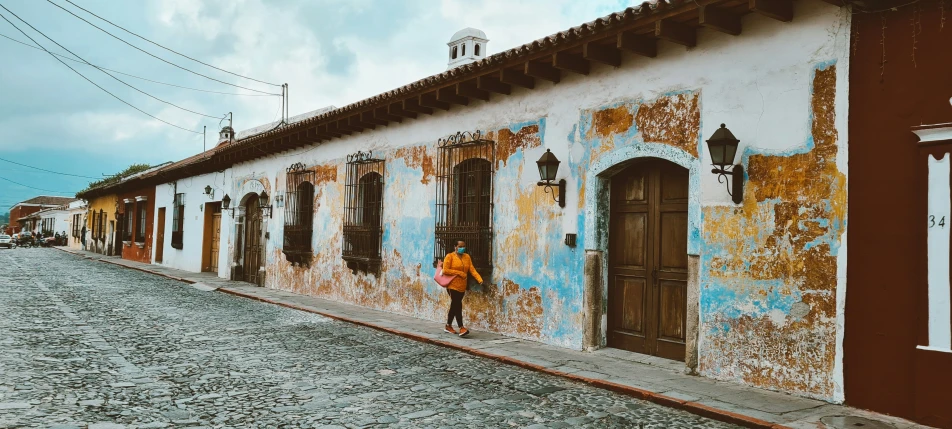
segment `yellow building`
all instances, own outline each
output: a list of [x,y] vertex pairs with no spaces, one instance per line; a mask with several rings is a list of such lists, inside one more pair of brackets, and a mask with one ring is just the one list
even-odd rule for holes
[[121,250],[121,246],[116,247],[116,215],[118,211],[118,196],[114,193],[93,197],[88,201],[87,212],[87,223],[86,246],[87,250],[111,256]]

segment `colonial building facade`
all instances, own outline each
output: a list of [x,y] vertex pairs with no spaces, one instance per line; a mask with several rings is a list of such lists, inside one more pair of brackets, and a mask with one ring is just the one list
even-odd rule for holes
[[[890,363],[911,362],[912,350],[902,352],[903,359],[877,357],[867,366],[869,329],[846,320],[851,303],[871,315],[874,305],[852,295],[854,245],[847,253],[848,205],[856,188],[871,215],[874,199],[864,200],[866,189],[848,180],[848,137],[854,132],[857,97],[849,88],[861,73],[851,69],[855,58],[873,58],[873,38],[856,37],[853,10],[817,1],[663,2],[629,9],[504,52],[486,56],[489,36],[469,28],[449,42],[448,71],[342,108],[324,111],[282,127],[238,137],[227,127],[217,148],[129,180],[128,187],[155,187],[151,262],[185,270],[215,272],[221,277],[432,320],[438,330],[450,300],[432,279],[435,263],[462,239],[486,283],[471,286],[465,301],[468,327],[579,350],[611,347],[685,362],[686,369],[702,376],[834,402],[847,402],[924,421],[952,422],[936,404],[952,400],[952,387],[932,387],[929,405],[885,403],[864,398],[862,379],[875,379]],[[860,268],[887,264],[860,251]],[[858,291],[869,291],[871,279],[857,273]],[[888,100],[862,99],[865,106],[888,106]],[[921,66],[949,73],[948,62]],[[916,319],[907,306],[895,316]],[[929,355],[930,365],[942,362],[946,355]],[[915,326],[895,330],[914,338]],[[913,241],[895,252],[914,250]]]

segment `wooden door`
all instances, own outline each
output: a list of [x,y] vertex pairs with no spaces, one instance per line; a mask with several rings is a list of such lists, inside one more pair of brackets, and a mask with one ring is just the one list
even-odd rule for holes
[[165,220],[166,208],[164,207],[158,209],[156,240],[155,259],[157,263],[161,263],[163,260],[164,247],[165,229]]
[[209,271],[217,274],[219,266],[219,256],[221,216],[220,206],[218,211],[213,214],[212,223],[212,232],[210,249],[209,262],[210,269]]
[[608,317],[608,346],[683,361],[685,357],[685,345],[687,270],[687,224],[688,170],[666,161],[652,159],[633,164],[612,178],[610,197],[611,204],[609,250]]
[[262,225],[261,213],[257,198],[251,197],[246,204],[245,217],[244,237],[243,280],[252,283],[259,284],[258,274],[261,263],[261,223]]

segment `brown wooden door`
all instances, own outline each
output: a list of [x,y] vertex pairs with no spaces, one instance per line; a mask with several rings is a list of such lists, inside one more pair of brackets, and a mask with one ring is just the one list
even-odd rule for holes
[[219,211],[213,214],[212,223],[212,232],[210,248],[209,263],[210,271],[217,274],[219,266],[219,250],[221,218],[221,212],[219,207]]
[[165,220],[166,208],[162,207],[158,209],[156,240],[155,259],[157,263],[161,263],[163,261],[165,230]]
[[245,216],[244,239],[243,280],[251,283],[260,284],[258,276],[261,263],[261,232],[262,220],[258,200],[257,198],[249,198],[246,204]]
[[608,317],[608,346],[683,361],[685,357],[685,342],[687,271],[687,226],[688,170],[666,161],[652,159],[633,164],[612,178],[610,197],[611,202],[609,252]]

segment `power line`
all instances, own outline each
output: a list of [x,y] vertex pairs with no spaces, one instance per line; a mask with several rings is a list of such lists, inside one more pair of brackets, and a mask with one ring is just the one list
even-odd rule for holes
[[[166,124],[192,133],[201,134],[199,132],[182,127],[161,119],[143,110],[120,98],[111,92],[100,86],[56,56],[14,24],[2,14],[0,14],[1,17],[25,36],[48,53],[65,66],[98,88],[130,107],[150,117]],[[12,12],[0,3],[0,7],[12,14]]]
[[[158,84],[185,89],[202,92],[220,94],[226,95],[245,96],[259,97],[264,96],[280,96],[280,94],[273,93],[255,94],[246,94],[215,91],[189,87],[163,82],[154,80],[107,68],[94,65],[92,66],[108,71],[130,77]],[[43,50],[42,48],[16,39],[0,33],[0,36],[16,43],[38,50]],[[80,61],[61,54],[53,53],[57,56],[70,61],[82,64],[87,64]]]
[[151,98],[184,111],[209,118],[218,119],[218,117],[197,112],[180,106],[152,95],[120,79],[108,72],[90,63],[80,56],[54,40],[15,14],[10,12],[12,14],[19,20],[44,37],[86,64],[95,68],[123,84]]
[[61,6],[49,0],[46,0],[50,3],[103,32],[120,41],[150,56],[175,67],[188,72],[220,83],[255,92],[269,94],[268,92],[253,89],[223,81],[191,70],[176,64],[157,56],[134,45],[98,26],[92,23],[84,18]]
[[104,21],[124,31],[150,43],[171,52],[191,60],[215,69],[232,75],[273,86],[280,86],[282,85],[267,82],[245,76],[225,70],[191,57],[171,49],[131,31],[108,20],[99,16],[92,12],[76,4],[69,0],[64,0],[68,3],[103,21]]
[[27,185],[4,178],[0,176],[0,180],[3,180],[24,187],[42,191],[63,194],[75,194],[76,192],[57,191],[40,188],[35,187]]
[[62,175],[82,178],[95,179],[101,179],[101,177],[86,176],[59,172],[45,169],[29,165],[24,164],[6,159],[0,157],[0,161],[4,161],[10,163],[50,173]]

